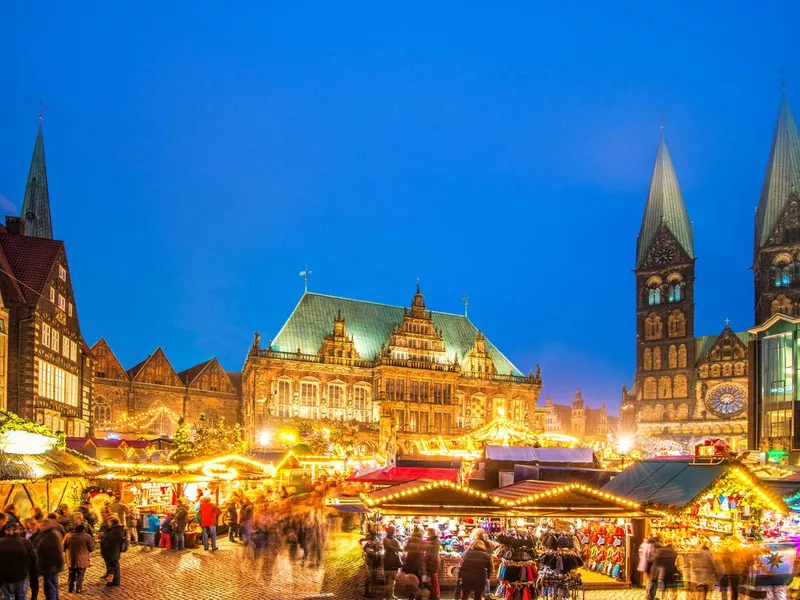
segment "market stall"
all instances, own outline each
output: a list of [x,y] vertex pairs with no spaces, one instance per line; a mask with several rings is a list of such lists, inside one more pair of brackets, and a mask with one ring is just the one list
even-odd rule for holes
[[[623,495],[641,503],[643,508],[653,516],[642,536],[655,535],[674,546],[678,552],[678,567],[683,568],[687,555],[706,544],[714,553],[722,553],[734,549],[738,552],[750,552],[763,556],[780,551],[783,561],[794,560],[793,543],[790,557],[785,553],[784,542],[789,542],[782,533],[775,535],[766,543],[765,537],[770,531],[769,519],[781,518],[789,512],[781,499],[770,491],[745,465],[716,450],[710,445],[701,445],[693,458],[656,459],[636,461],[602,489],[607,492]],[[760,576],[766,576],[776,569],[774,564],[759,570]]]

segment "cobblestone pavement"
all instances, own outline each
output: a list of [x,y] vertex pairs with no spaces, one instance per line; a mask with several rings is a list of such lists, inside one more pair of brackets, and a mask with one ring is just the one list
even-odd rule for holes
[[[121,560],[122,584],[120,588],[107,588],[100,577],[104,572],[104,563],[96,551],[92,556],[91,565],[86,574],[84,593],[80,596],[67,593],[67,572],[60,575],[62,598],[76,600],[80,598],[171,600],[279,600],[320,600],[324,599],[353,600],[364,598],[364,570],[355,534],[338,534],[331,537],[323,558],[323,568],[312,569],[290,561],[285,550],[273,561],[257,560],[247,554],[243,546],[220,540],[218,552],[206,552],[201,548],[179,552],[156,549],[151,552],[142,552],[138,546],[131,547]],[[643,600],[643,590],[619,590],[615,591],[588,591],[585,600]],[[452,590],[443,590],[443,598],[452,598]]]

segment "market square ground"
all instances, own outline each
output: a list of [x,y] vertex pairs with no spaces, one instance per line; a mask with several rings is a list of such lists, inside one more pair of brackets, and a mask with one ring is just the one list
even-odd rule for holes
[[[133,546],[122,558],[122,586],[118,588],[106,588],[100,577],[103,573],[103,563],[98,553],[92,554],[92,564],[87,573],[83,598],[176,600],[181,599],[212,600],[277,600],[282,599],[309,600],[323,599],[354,600],[363,598],[365,572],[357,542],[358,534],[336,534],[331,537],[325,553],[323,569],[304,568],[298,563],[290,563],[284,554],[280,556],[271,570],[247,557],[243,547],[220,540],[218,552],[206,552],[201,548],[182,552],[158,550],[148,553]],[[586,600],[641,600],[644,595],[642,590],[618,590],[614,591],[590,591],[586,593]],[[67,593],[66,586],[67,578],[65,573],[61,575],[62,598],[79,597]],[[443,590],[443,598],[451,597],[452,591]]]

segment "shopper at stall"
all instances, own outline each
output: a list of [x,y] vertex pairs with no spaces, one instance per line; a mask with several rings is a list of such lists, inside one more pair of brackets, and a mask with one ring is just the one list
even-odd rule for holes
[[709,591],[713,591],[718,578],[717,568],[712,554],[707,545],[703,545],[702,548],[688,555],[685,563],[684,574],[686,585],[687,594],[691,594],[697,600],[706,600]]
[[254,510],[252,502],[246,498],[243,503],[239,511],[238,521],[240,530],[239,533],[240,540],[247,544],[251,541],[254,514]]
[[677,597],[677,589],[679,585],[679,580],[680,573],[676,565],[677,553],[672,545],[669,543],[657,549],[654,558],[650,576],[656,580],[658,588],[661,592],[661,599],[665,600],[668,592],[669,592],[673,599]]
[[[31,593],[31,600],[37,600],[40,587],[39,575],[36,562],[35,562],[30,566],[29,579],[29,586]],[[39,529],[40,522],[30,518],[31,524],[31,528],[26,535],[27,538],[35,549],[36,545],[36,540],[40,537],[41,533]]]
[[142,532],[143,544],[142,551],[152,552],[155,546],[155,536],[159,529],[160,525],[158,517],[150,509],[144,512],[142,519]]
[[218,507],[212,503],[210,497],[205,496],[201,499],[198,510],[200,525],[202,529],[202,539],[205,552],[209,550],[209,537],[211,541],[211,550],[216,552],[217,548],[216,524],[218,516],[220,512]]
[[366,536],[360,542],[363,552],[363,557],[367,570],[367,576],[365,579],[365,587],[364,598],[373,598],[377,586],[378,576],[378,572],[381,563],[380,546],[381,542],[380,537],[375,529],[371,526]]
[[86,570],[89,566],[89,562],[90,553],[94,551],[95,546],[92,537],[86,530],[86,525],[83,523],[78,523],[71,532],[66,535],[63,542],[65,552],[69,571],[68,580],[68,590],[70,593],[75,592],[79,594],[83,592],[83,583]]
[[37,555],[30,541],[21,536],[21,529],[19,524],[9,523],[5,525],[4,535],[0,540],[0,582],[2,586],[4,600],[26,600],[29,576],[35,573],[35,567]]
[[177,506],[172,522],[172,540],[177,551],[178,550],[185,550],[185,533],[188,521],[188,510],[182,500],[179,500]]
[[87,533],[92,533],[96,528],[97,522],[98,520],[96,515],[92,508],[91,502],[88,500],[83,500],[77,510],[83,517],[86,524]]
[[400,569],[403,565],[402,556],[402,549],[399,542],[395,537],[396,530],[393,525],[388,525],[386,532],[386,536],[383,541],[384,554],[383,558],[384,574],[386,581],[386,597],[391,600],[395,598],[394,593],[397,574]]
[[59,587],[58,578],[59,574],[64,568],[65,561],[62,541],[63,537],[58,528],[58,523],[53,519],[47,518],[39,525],[40,533],[35,542],[35,548],[37,555],[37,570],[43,579],[45,600],[59,600]]
[[120,557],[127,539],[124,529],[116,515],[111,515],[108,522],[108,526],[102,539],[101,546],[101,553],[106,565],[106,574],[103,579],[112,578],[105,584],[109,587],[115,587],[120,585]]
[[423,539],[423,533],[421,528],[415,527],[410,538],[407,541],[405,549],[406,553],[405,561],[401,569],[403,573],[414,575],[419,583],[421,583],[426,572],[426,566],[425,562],[426,552],[426,545]]
[[470,595],[474,595],[475,600],[482,600],[485,589],[493,568],[491,556],[486,550],[486,546],[483,540],[476,540],[465,554],[458,572],[458,576],[460,581],[461,597],[462,600],[468,600]]
[[228,503],[226,509],[226,513],[224,519],[225,524],[228,526],[228,540],[232,543],[236,541],[236,537],[238,533],[238,512],[235,500],[231,499]]
[[657,589],[657,579],[650,576],[653,565],[653,563],[658,547],[658,541],[654,536],[644,541],[639,549],[639,559],[637,568],[644,580],[645,576],[647,580],[645,590],[645,600],[654,600]]
[[60,504],[55,512],[55,518],[58,523],[62,529],[62,535],[65,535],[70,528],[72,524],[72,516],[69,507],[66,503]]
[[720,580],[720,589],[722,600],[738,600],[739,594],[739,586],[742,581],[746,580],[749,570],[754,561],[754,555],[743,546],[734,547],[733,545],[726,545],[721,552],[723,574]]
[[161,533],[159,541],[159,548],[165,548],[166,550],[170,550],[172,546],[171,542],[172,526],[174,518],[174,514],[170,511],[168,511],[165,517],[160,524],[160,531]]
[[20,523],[19,514],[18,510],[14,504],[10,504],[5,507],[4,512],[6,514],[8,523],[13,524],[19,525]]
[[441,544],[436,529],[429,527],[427,530],[427,539],[425,549],[425,568],[427,580],[425,582],[430,592],[429,600],[438,600],[440,596],[439,574],[440,564],[439,553],[441,549]]

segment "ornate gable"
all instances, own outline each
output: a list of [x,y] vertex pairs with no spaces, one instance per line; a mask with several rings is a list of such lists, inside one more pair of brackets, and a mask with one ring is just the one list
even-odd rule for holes
[[104,338],[100,338],[91,349],[92,353],[95,358],[95,372],[97,377],[117,380],[128,381],[129,377],[127,373]]
[[181,381],[178,375],[167,358],[161,347],[158,347],[155,352],[142,363],[131,369],[133,378],[135,382],[178,387],[182,385]]
[[764,247],[800,243],[800,202],[796,193],[792,193],[787,203],[769,235]]
[[478,330],[473,347],[468,352],[462,365],[462,370],[473,372],[494,374],[496,371],[491,355],[486,351],[485,338],[480,330]]
[[[745,377],[747,372],[747,346],[728,325],[707,350],[697,356],[698,364],[698,376],[703,380],[716,378]],[[709,338],[697,338],[700,340]]]
[[666,225],[662,223],[653,239],[652,243],[645,253],[640,265],[639,269],[660,269],[666,266],[693,262],[693,260],[680,245],[672,233]]
[[426,310],[424,298],[417,283],[417,287],[410,310],[404,307],[403,321],[393,326],[389,339],[388,347],[383,347],[381,355],[392,359],[443,364],[449,363],[445,348],[443,333],[441,329],[437,329],[434,324],[432,313]]
[[334,331],[325,337],[317,354],[326,362],[335,362],[341,359],[342,361],[357,360],[361,358],[355,346],[352,336],[348,336],[346,332],[346,319],[341,310],[334,316]]
[[213,358],[205,363],[201,370],[190,380],[185,381],[189,388],[193,390],[207,391],[229,393],[234,394],[236,391],[228,375],[216,358]]

